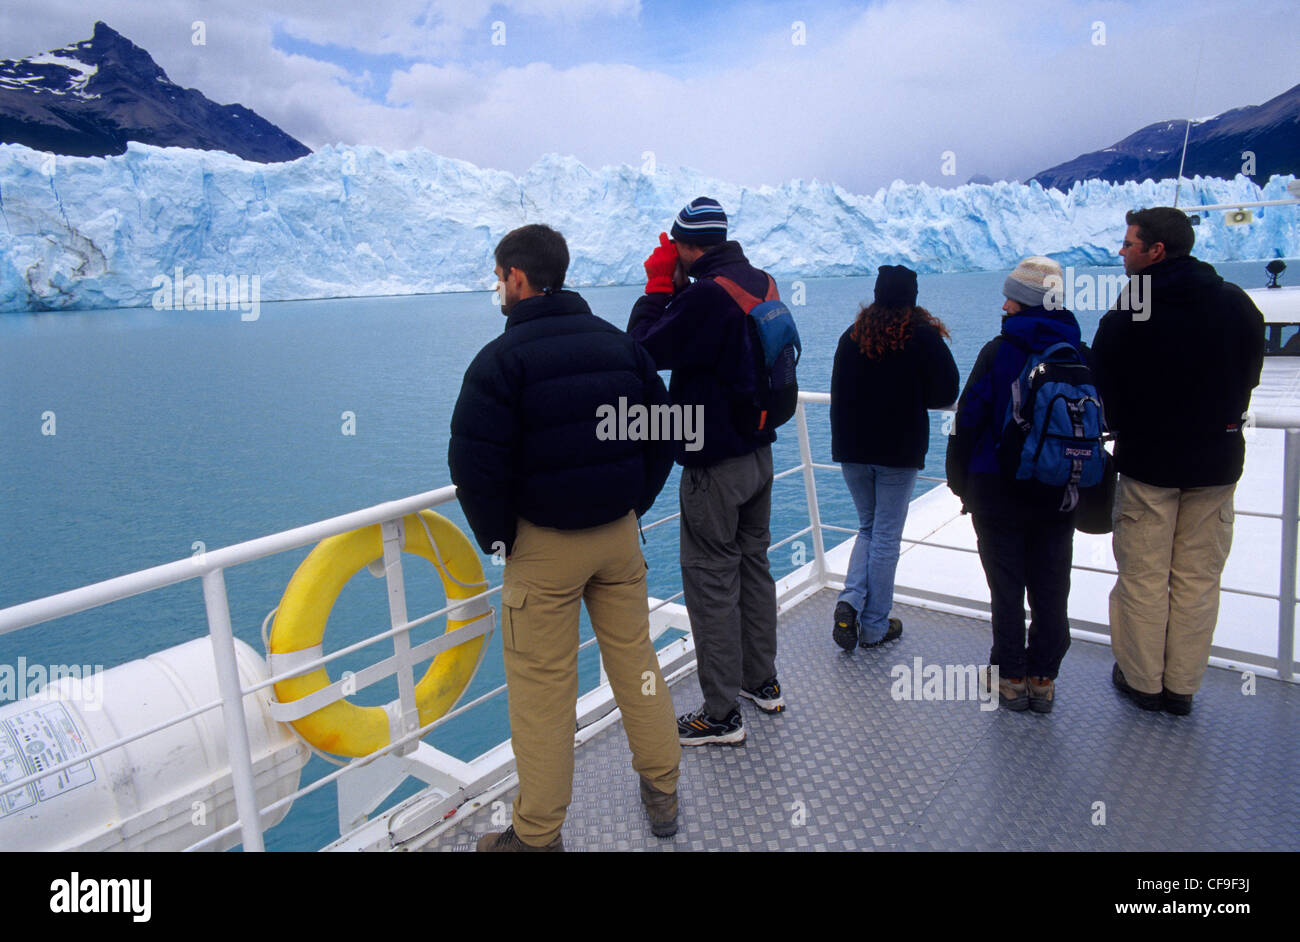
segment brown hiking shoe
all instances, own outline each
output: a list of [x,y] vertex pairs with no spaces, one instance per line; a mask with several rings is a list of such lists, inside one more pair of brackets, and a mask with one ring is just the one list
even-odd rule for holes
[[1052,711],[1054,700],[1054,680],[1050,678],[1028,676],[1027,681],[1029,706],[1034,712],[1047,713]]
[[670,837],[676,834],[678,827],[677,819],[678,805],[676,792],[670,793],[661,792],[649,784],[645,778],[640,777],[640,797],[650,819],[652,833],[658,837]]
[[1017,678],[999,677],[999,696],[1002,706],[1010,710],[1018,712],[1026,710],[1029,706],[1029,699],[1027,686],[1025,678]]
[[557,836],[555,840],[544,846],[534,846],[523,841],[516,835],[512,824],[503,832],[488,833],[479,839],[476,848],[478,852],[564,852],[562,836]]

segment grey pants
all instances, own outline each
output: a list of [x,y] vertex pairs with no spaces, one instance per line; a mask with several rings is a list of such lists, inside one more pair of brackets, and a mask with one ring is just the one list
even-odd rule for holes
[[680,495],[681,518],[680,547],[685,602],[695,642],[699,678],[707,712],[715,720],[723,719],[736,707],[739,688],[755,689],[776,675],[776,592],[767,557],[773,472],[771,448],[766,445],[755,452],[702,468],[684,468],[681,478]]

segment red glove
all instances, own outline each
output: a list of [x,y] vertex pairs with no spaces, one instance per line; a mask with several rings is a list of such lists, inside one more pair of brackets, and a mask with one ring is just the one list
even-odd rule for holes
[[659,245],[643,263],[648,278],[644,293],[672,293],[674,289],[673,278],[679,259],[677,247],[669,238],[666,233],[661,232]]

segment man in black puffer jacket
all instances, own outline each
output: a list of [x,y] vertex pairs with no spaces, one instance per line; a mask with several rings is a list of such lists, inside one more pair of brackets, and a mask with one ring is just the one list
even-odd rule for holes
[[1120,476],[1116,494],[1113,545],[1119,574],[1110,598],[1110,623],[1115,664],[1111,675],[1115,686],[1145,709],[1188,714],[1207,666],[1217,616],[1220,580],[1232,540],[1234,491],[1244,465],[1243,419],[1261,372],[1264,347],[1264,318],[1242,289],[1223,280],[1211,266],[1190,256],[1195,233],[1185,214],[1168,206],[1129,212],[1122,254],[1130,281],[1118,305],[1102,318],[1093,344],[1098,385],[1115,439],[1115,460]]
[[651,353],[659,369],[672,369],[670,391],[674,402],[700,418],[703,436],[678,442],[677,461],[682,464],[680,553],[685,602],[696,647],[698,675],[705,702],[701,709],[678,718],[682,744],[741,743],[746,735],[737,697],[751,698],[762,711],[776,714],[786,706],[776,676],[776,592],[767,557],[773,472],[771,446],[776,434],[762,425],[755,398],[759,380],[748,314],[716,278],[723,276],[757,299],[767,296],[770,276],[749,264],[738,243],[726,240],[727,218],[718,202],[702,196],[683,209],[672,226],[673,243],[661,232],[660,245],[646,262],[647,289],[632,311],[627,331]]
[[571,796],[576,715],[579,603],[585,601],[626,731],[654,834],[667,837],[676,831],[676,790],[680,757],[672,701],[649,636],[646,565],[639,548],[637,518],[650,508],[672,468],[672,442],[646,435],[647,423],[618,426],[607,417],[667,408],[667,393],[650,357],[622,331],[594,315],[578,293],[561,290],[569,259],[563,236],[546,226],[530,225],[510,232],[494,253],[507,328],[472,360],[453,414],[449,465],[462,507],[482,549],[506,557],[501,620],[513,747],[520,784],[510,829],[481,839],[479,850],[563,849],[561,830]]

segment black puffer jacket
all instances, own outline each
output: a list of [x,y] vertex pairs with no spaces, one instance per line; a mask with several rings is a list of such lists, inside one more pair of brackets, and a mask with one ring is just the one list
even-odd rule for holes
[[1244,463],[1243,417],[1261,374],[1264,345],[1263,316],[1240,287],[1224,281],[1210,265],[1186,255],[1153,264],[1134,277],[1150,278],[1148,291],[1138,293],[1129,307],[1137,308],[1140,297],[1146,310],[1111,310],[1102,318],[1094,342],[1095,373],[1110,428],[1116,436],[1115,458],[1118,471],[1150,485],[1174,488],[1225,485],[1239,480]]
[[491,554],[503,544],[507,555],[512,550],[519,516],[539,526],[571,530],[603,525],[633,510],[640,516],[650,508],[671,470],[673,443],[597,437],[600,407],[618,408],[621,396],[631,405],[667,405],[668,395],[649,355],[621,330],[593,315],[583,297],[571,291],[520,300],[512,309],[502,335],[485,346],[469,365],[453,415],[448,460],[459,499],[480,547]]
[[737,242],[727,242],[701,255],[688,272],[696,281],[671,295],[664,293],[646,294],[634,304],[627,331],[651,353],[658,369],[672,369],[669,389],[673,403],[693,408],[702,405],[704,429],[702,447],[689,451],[683,441],[678,443],[676,458],[684,466],[709,466],[726,459],[748,454],[776,440],[775,431],[743,432],[739,429],[757,424],[753,406],[757,382],[755,356],[746,313],[712,277],[724,275],[755,296],[764,298],[768,285],[766,273],[750,265]]

